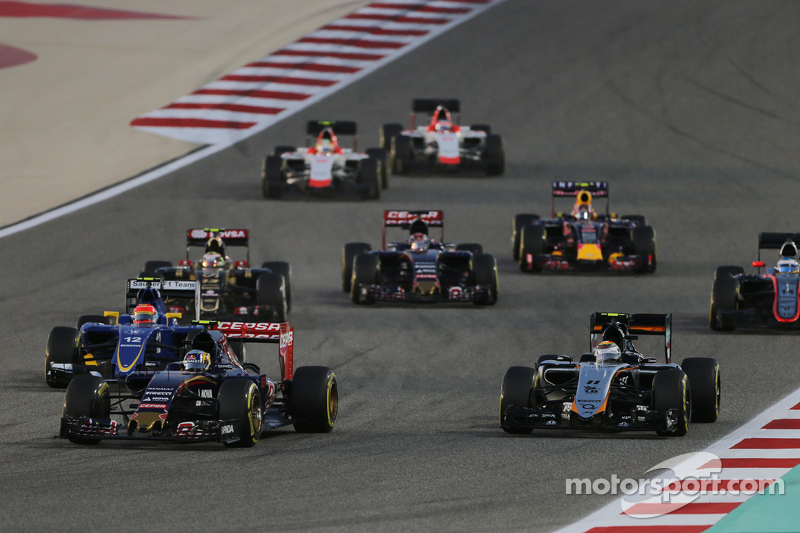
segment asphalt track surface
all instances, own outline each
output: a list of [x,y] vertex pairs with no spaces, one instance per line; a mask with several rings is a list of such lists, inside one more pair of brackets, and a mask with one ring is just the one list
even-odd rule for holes
[[[0,531],[278,530],[329,531],[549,531],[572,522],[605,504],[611,497],[565,496],[565,478],[638,477],[668,457],[705,448],[796,388],[800,380],[796,336],[755,333],[713,334],[706,322],[714,267],[753,261],[758,231],[796,231],[799,112],[796,97],[800,40],[794,28],[800,6],[792,2],[570,2],[510,1],[468,22],[300,114],[231,149],[102,204],[2,240],[5,280],[0,289],[2,349],[0,384]],[[341,390],[339,423],[330,435],[300,435],[289,429],[276,431],[250,450],[228,450],[213,444],[183,446],[104,442],[99,447],[80,447],[56,438],[64,392],[46,388],[42,370],[47,333],[53,325],[71,325],[78,315],[122,306],[122,282],[148,259],[180,259],[185,228],[211,225],[251,228],[254,261],[288,259],[294,267],[296,365],[323,364],[335,368]],[[673,357],[714,356],[722,365],[723,411],[717,424],[693,426],[687,438],[670,439],[648,434],[535,433],[529,437],[506,436],[498,427],[497,410],[502,373],[511,365],[533,363],[540,353],[582,353],[588,342],[588,316],[594,311],[674,312]],[[404,119],[412,96],[461,97],[464,123],[487,122],[505,136],[508,166],[504,178],[456,177],[395,178],[380,202],[263,201],[258,184],[261,157],[273,145],[300,138],[304,121],[311,118],[356,118],[363,129],[362,146],[375,145],[379,123]],[[382,209],[443,208],[448,241],[481,243],[499,259],[501,300],[494,308],[432,305],[355,307],[340,290],[340,249],[347,240],[379,243]],[[659,267],[655,276],[523,275],[510,258],[510,222],[515,212],[547,212],[550,181],[557,179],[609,180],[613,211],[645,214],[658,233]],[[275,352],[251,358],[277,369]]]

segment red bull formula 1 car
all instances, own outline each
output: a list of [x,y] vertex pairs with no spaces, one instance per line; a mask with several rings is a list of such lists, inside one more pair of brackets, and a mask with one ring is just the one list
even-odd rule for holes
[[[96,444],[105,439],[140,439],[188,442],[215,441],[230,446],[253,447],[264,431],[290,425],[300,432],[330,432],[334,427],[338,411],[338,387],[335,374],[327,367],[313,366],[293,368],[293,329],[286,323],[199,322],[193,326],[196,330],[181,349],[186,356],[162,370],[152,371],[131,367],[127,370],[120,366],[113,377],[105,377],[93,372],[77,373],[67,388],[61,423],[60,436],[78,444]],[[232,339],[240,346],[253,342],[279,343],[280,379],[272,381],[253,363],[243,363],[232,347]]]
[[[390,162],[393,173],[406,174],[419,170],[428,171],[438,170],[449,171],[476,169],[485,171],[489,175],[502,175],[505,168],[505,160],[503,143],[500,135],[492,134],[490,126],[485,124],[474,124],[470,126],[460,126],[457,122],[457,116],[460,111],[460,101],[455,99],[415,99],[413,102],[409,129],[404,129],[400,123],[384,124],[380,131],[381,146],[390,153]],[[432,116],[429,123],[417,127],[415,123],[416,113],[421,113]]]
[[[721,266],[716,269],[712,292],[709,316],[710,327],[717,331],[732,331],[738,327],[770,327],[784,329],[800,329],[800,264],[798,264],[798,249],[795,243],[800,241],[800,233],[760,233],[758,241],[758,260],[751,263],[757,270],[757,274],[746,274],[744,268],[737,266]],[[761,249],[778,249],[780,258],[775,267],[767,267],[761,256]],[[761,273],[761,268],[765,268],[765,273]]]
[[[526,434],[536,429],[570,429],[654,431],[663,436],[684,436],[688,431],[690,422],[715,422],[719,415],[720,397],[720,366],[713,358],[693,357],[684,359],[680,366],[671,362],[671,314],[645,314],[593,313],[590,324],[590,352],[580,355],[577,361],[567,355],[542,355],[534,367],[517,366],[509,368],[503,379],[500,402],[500,425],[507,433]],[[664,335],[665,363],[658,363],[655,358],[643,356],[632,344],[641,335]]]
[[[494,305],[498,298],[498,276],[496,262],[492,255],[484,253],[482,245],[473,243],[455,245],[443,242],[443,222],[444,216],[442,211],[384,211],[382,250],[373,250],[369,243],[347,243],[342,251],[342,289],[349,293],[353,302],[360,304],[371,304],[377,301],[454,302],[472,302],[477,305]],[[409,231],[407,238],[398,242],[387,242],[387,227]],[[439,228],[439,240],[430,239],[429,232],[433,228]]]
[[[656,238],[654,229],[646,223],[645,217],[641,215],[626,215],[618,218],[615,213],[610,213],[608,204],[609,192],[607,182],[552,182],[551,215],[546,221],[535,214],[517,214],[512,223],[512,253],[522,272],[539,272],[543,270],[564,271],[574,270],[593,271],[625,271],[643,273],[653,273],[656,269]],[[555,198],[576,198],[572,213],[555,213]],[[606,199],[605,213],[596,212],[592,204],[595,198]]]
[[[311,121],[307,123],[306,148],[278,145],[264,160],[262,171],[262,193],[265,198],[279,198],[287,194],[341,195],[346,194],[358,195],[365,199],[379,199],[381,189],[388,188],[388,171],[387,152],[380,148],[370,148],[364,153],[358,153],[357,123],[350,121]],[[342,136],[354,136],[353,149],[342,147],[338,139]],[[310,139],[315,136],[315,143],[310,145]]]

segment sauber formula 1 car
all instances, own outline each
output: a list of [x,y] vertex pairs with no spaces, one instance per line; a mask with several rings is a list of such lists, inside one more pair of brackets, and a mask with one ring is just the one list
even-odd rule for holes
[[[250,268],[249,232],[245,229],[202,228],[188,230],[186,236],[186,258],[174,266],[168,261],[147,261],[140,276],[158,277],[167,280],[196,280],[200,281],[199,317],[218,319],[249,317],[250,320],[261,319],[284,322],[291,307],[291,268],[289,263],[280,261],[265,261],[260,268]],[[169,300],[168,305],[176,310],[195,314],[195,301],[190,300]],[[226,253],[226,247],[246,247],[246,260],[232,260]],[[190,250],[194,247],[204,247],[204,256],[195,262],[190,259]]]
[[[114,311],[106,311],[104,315],[84,315],[79,318],[77,328],[67,327],[54,327],[50,333],[47,344],[45,363],[45,379],[48,385],[55,388],[64,388],[69,384],[75,374],[87,369],[106,378],[117,378],[120,372],[162,370],[168,363],[180,361],[183,340],[202,328],[178,325],[178,319],[182,317],[181,313],[172,312],[165,306],[163,298],[174,299],[189,299],[197,297],[197,281],[165,281],[149,278],[130,279],[126,283],[126,310],[124,314]],[[135,324],[135,317],[130,313],[137,304],[152,306],[154,316],[147,327],[141,327]]]
[[[265,198],[278,198],[288,193],[325,194],[357,194],[366,199],[379,199],[381,190],[388,187],[387,152],[380,148],[369,148],[366,153],[358,153],[357,123],[350,121],[310,121],[307,125],[306,148],[299,149],[294,146],[278,146],[265,158],[262,169],[262,193]],[[353,149],[340,147],[339,136],[354,136]],[[311,136],[316,136],[316,144],[310,145]]]
[[[372,304],[379,300],[393,301],[435,302],[439,301],[472,302],[477,305],[494,305],[498,298],[498,276],[496,262],[492,255],[483,253],[482,245],[473,243],[456,245],[443,242],[443,211],[384,211],[382,249],[373,251],[370,244],[357,242],[345,244],[342,255],[342,289],[349,293],[353,302],[360,304]],[[387,228],[407,230],[410,234],[401,242],[387,242]],[[440,228],[439,241],[433,240],[428,235],[430,228]]]
[[[800,304],[799,300],[800,282],[800,266],[797,261],[798,257],[798,249],[795,243],[800,241],[800,233],[760,233],[758,241],[758,260],[751,263],[757,270],[757,274],[746,274],[744,268],[737,266],[720,266],[716,270],[712,291],[709,318],[710,327],[717,331],[731,331],[739,327],[771,327],[783,329],[798,329],[800,325]],[[780,259],[775,267],[767,267],[761,256],[761,249],[779,249]],[[761,273],[761,268],[765,268],[765,274]]]
[[[517,366],[509,368],[503,379],[500,403],[500,425],[507,433],[528,434],[534,429],[555,429],[630,430],[654,431],[663,436],[683,436],[688,432],[690,422],[715,422],[719,415],[720,397],[720,371],[718,362],[711,358],[694,357],[684,359],[681,365],[671,363],[671,314],[645,314],[593,313],[590,324],[590,352],[580,356],[577,362],[569,355],[542,355],[535,368]],[[631,344],[640,335],[664,335],[666,363],[657,363],[655,358],[645,357]]]
[[[470,126],[460,126],[454,118],[460,111],[460,101],[455,99],[415,99],[413,102],[409,129],[405,130],[400,123],[384,124],[380,131],[381,147],[390,152],[390,162],[393,173],[400,174],[407,174],[416,170],[461,170],[474,169],[483,170],[489,175],[500,175],[504,173],[505,163],[503,143],[500,135],[492,134],[490,126],[483,124],[474,124]],[[421,113],[432,116],[428,124],[417,127],[415,123],[416,113]]]
[[[194,336],[182,343],[181,351],[187,351],[183,360],[169,364],[165,369],[155,371],[136,368],[122,369],[111,379],[92,372],[78,373],[66,389],[60,436],[78,444],[95,444],[104,439],[145,439],[189,442],[216,441],[229,446],[250,447],[258,441],[263,431],[290,425],[300,432],[330,432],[335,425],[338,408],[338,385],[333,371],[328,367],[312,366],[293,368],[293,329],[286,323],[206,322],[193,326]],[[229,342],[235,339],[240,346],[251,342],[279,343],[280,379],[273,382],[252,363],[242,363]]]
[[[535,214],[516,214],[512,224],[512,253],[523,272],[540,272],[544,270],[565,271],[572,270],[595,271],[629,271],[643,273],[654,273],[656,268],[656,239],[654,229],[646,224],[646,218],[641,215],[626,215],[619,218],[608,210],[609,191],[607,182],[553,182],[552,187],[550,219],[542,220]],[[555,198],[576,198],[572,213],[555,213]],[[596,212],[592,206],[592,198],[606,198],[605,214]]]

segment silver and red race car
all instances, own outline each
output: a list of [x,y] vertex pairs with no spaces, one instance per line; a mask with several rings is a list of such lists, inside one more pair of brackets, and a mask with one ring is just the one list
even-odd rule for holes
[[[305,148],[284,145],[278,146],[265,158],[262,169],[262,193],[265,198],[280,198],[287,194],[343,195],[352,194],[367,199],[379,199],[381,190],[388,187],[387,152],[380,148],[370,148],[364,153],[358,153],[357,123],[350,121],[327,121],[315,120],[307,123]],[[342,136],[354,136],[353,149],[342,147],[339,139]],[[312,136],[316,140],[311,144]]]
[[[407,174],[418,170],[431,171],[481,170],[490,175],[502,175],[505,168],[505,159],[502,139],[500,135],[492,134],[490,126],[485,124],[474,124],[470,126],[460,126],[457,122],[457,115],[460,111],[460,101],[455,99],[415,99],[413,102],[409,129],[404,129],[400,123],[384,124],[380,131],[381,147],[390,152],[390,165],[394,174]],[[422,113],[432,116],[427,124],[419,126],[415,125],[416,113]]]

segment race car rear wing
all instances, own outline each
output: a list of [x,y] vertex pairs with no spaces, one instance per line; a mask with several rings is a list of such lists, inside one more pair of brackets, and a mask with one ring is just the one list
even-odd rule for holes
[[217,322],[213,321],[194,321],[193,324],[203,325],[212,330],[220,331],[226,338],[238,340],[244,343],[279,343],[279,359],[281,370],[282,380],[287,381],[291,380],[293,376],[293,328],[287,322],[277,323]]
[[440,242],[443,242],[444,234],[444,211],[434,210],[400,211],[401,210],[385,210],[383,216],[382,243],[384,249],[386,249],[386,227],[394,227],[406,230],[411,230],[413,222],[420,221],[424,222],[429,227],[437,227],[441,229],[440,236]]
[[[190,257],[190,247],[206,247],[211,239],[215,238],[219,238],[225,246],[247,247],[247,261],[250,262],[249,237],[249,231],[246,229],[204,228],[187,229],[186,240],[186,255],[187,261]],[[224,256],[223,250],[219,252]]]
[[[441,106],[445,107],[451,114],[460,114],[460,101],[457,99],[414,99],[412,103],[412,110],[410,116],[410,129],[415,129],[415,117],[416,113],[423,113],[429,115],[433,115],[438,107]],[[460,122],[457,116],[453,119],[456,124]]]
[[633,314],[617,313],[595,312],[590,316],[590,350],[593,350],[602,339],[602,334],[608,324],[617,323],[625,325],[631,337],[641,335],[663,335],[665,339],[665,357],[667,363],[671,363],[671,344],[672,314]]
[[759,233],[758,242],[758,260],[761,261],[760,253],[762,249],[782,249],[783,245],[788,241],[791,241],[797,245],[800,245],[800,233],[787,233],[764,232]]
[[609,191],[608,182],[595,181],[585,182],[561,181],[552,181],[551,208],[551,218],[555,218],[555,197],[577,197],[581,191],[586,191],[590,193],[593,198],[606,198],[606,214],[609,215]]
[[156,289],[162,298],[193,298],[195,302],[196,318],[199,318],[200,303],[200,284],[195,281],[173,280],[164,280],[157,278],[140,277],[135,279],[128,279],[126,282],[126,314],[129,314],[135,306],[139,304],[143,290],[152,289]]
[[358,146],[357,123],[354,121],[339,121],[317,120],[312,120],[307,122],[306,133],[306,147],[310,146],[313,141],[312,137],[317,136],[326,128],[331,128],[337,137],[346,136],[354,136],[353,147],[354,151],[358,152]]

